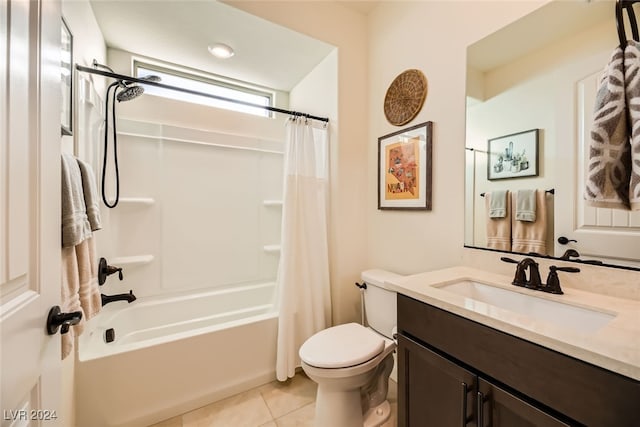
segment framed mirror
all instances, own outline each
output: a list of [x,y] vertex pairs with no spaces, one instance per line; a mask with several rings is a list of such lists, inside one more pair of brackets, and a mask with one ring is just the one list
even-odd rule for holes
[[[586,207],[583,195],[585,171],[588,164],[590,131],[598,81],[614,50],[619,45],[615,17],[615,2],[569,2],[556,0],[546,4],[533,12],[468,47],[467,58],[466,174],[465,181],[465,246],[529,254],[624,268],[640,269],[640,212]],[[515,211],[518,193],[525,194],[525,190],[536,190],[538,205],[545,204],[541,216],[544,232],[525,236],[542,242],[533,250],[511,250],[511,246],[496,248],[489,241],[495,225],[490,216],[490,195],[507,191]],[[519,141],[518,150],[509,151],[509,141],[503,136],[520,135],[529,130],[537,130],[536,153],[532,153]],[[521,174],[522,165],[530,166],[532,157],[536,159],[537,173]],[[513,242],[521,224],[510,218],[512,235],[503,239]],[[492,140],[502,142],[498,153]],[[510,179],[489,179],[498,176]]]

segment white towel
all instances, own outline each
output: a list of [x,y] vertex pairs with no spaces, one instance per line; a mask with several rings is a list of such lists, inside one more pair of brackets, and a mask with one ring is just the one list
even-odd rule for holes
[[640,44],[634,40],[630,40],[625,49],[625,90],[627,101],[627,108],[629,112],[629,117],[631,121],[630,160],[631,166],[630,177],[629,194],[630,206],[632,210],[640,210]]
[[91,231],[96,231],[102,229],[99,205],[99,201],[100,199],[97,192],[95,177],[92,168],[86,163],[76,158],[80,170],[82,181],[83,193],[87,216],[90,224]]
[[590,137],[589,157],[584,197],[589,206],[625,209],[629,209],[630,148],[627,124],[627,115],[625,97],[625,78],[623,68],[623,52],[619,46],[613,52],[609,63],[600,79],[596,99],[593,122]]
[[516,194],[515,215],[515,219],[519,221],[536,222],[536,190],[518,190]]
[[74,157],[68,154],[62,154],[61,172],[62,180],[61,206],[62,216],[62,247],[70,247],[78,244],[92,235],[91,228],[86,211],[82,181],[80,170],[78,163]]
[[497,190],[485,194],[485,197],[489,197],[490,203],[489,210],[488,214],[490,218],[503,218],[506,216],[507,206],[507,190]]

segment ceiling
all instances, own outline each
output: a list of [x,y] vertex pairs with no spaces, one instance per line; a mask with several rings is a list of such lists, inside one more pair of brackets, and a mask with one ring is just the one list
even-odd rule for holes
[[[275,24],[214,0],[89,0],[108,47],[116,48],[156,59],[282,91],[289,91],[335,48],[331,45]],[[209,54],[207,46],[218,42],[228,44],[235,49],[235,56],[226,60],[218,59]],[[366,5],[344,5],[362,13],[369,13]],[[344,2],[349,3],[368,3],[364,2]]]

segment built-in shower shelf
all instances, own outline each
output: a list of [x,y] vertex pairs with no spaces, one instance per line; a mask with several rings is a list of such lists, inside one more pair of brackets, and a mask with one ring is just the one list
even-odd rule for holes
[[121,197],[118,202],[127,205],[137,205],[148,206],[153,205],[156,201],[152,198],[138,197]]
[[110,264],[118,267],[127,266],[142,265],[151,263],[155,257],[152,255],[139,255],[135,256],[118,257],[109,259]]
[[265,245],[263,248],[264,252],[269,253],[280,253],[281,247],[280,245]]
[[263,203],[264,206],[267,206],[280,207],[283,205],[283,201],[281,200],[264,200]]

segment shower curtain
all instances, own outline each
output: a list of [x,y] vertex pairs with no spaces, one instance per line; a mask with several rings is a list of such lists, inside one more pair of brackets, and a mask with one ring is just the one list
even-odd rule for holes
[[308,119],[297,117],[288,120],[284,162],[284,187],[281,250],[277,279],[279,292],[279,314],[276,371],[277,380],[282,381],[294,376],[296,366],[300,366],[298,351],[303,342],[312,335],[328,326],[331,318],[329,276],[327,215],[328,181],[328,135],[326,123],[318,123]]

